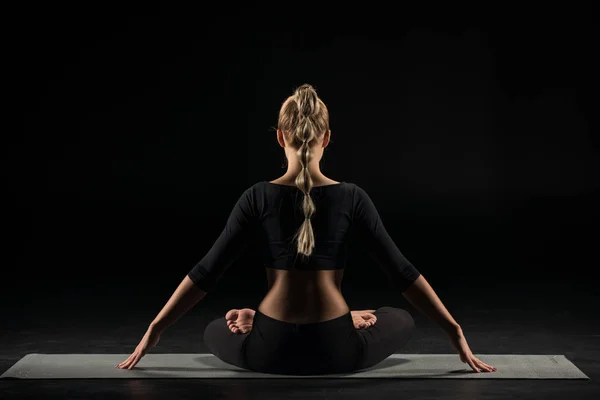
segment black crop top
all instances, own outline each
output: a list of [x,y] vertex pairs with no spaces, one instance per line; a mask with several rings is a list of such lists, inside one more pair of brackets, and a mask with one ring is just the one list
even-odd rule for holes
[[403,292],[420,276],[420,272],[403,256],[386,230],[374,204],[365,191],[356,184],[345,182],[311,188],[311,195],[317,209],[310,220],[316,241],[312,256],[306,257],[297,254],[294,236],[305,218],[302,209],[303,192],[295,186],[278,184],[262,181],[245,190],[234,206],[223,230],[209,251],[187,274],[193,282],[206,292],[212,291],[221,276],[247,248],[254,239],[258,239],[265,267],[288,270],[294,268],[306,270],[325,269],[343,269],[346,265],[347,246],[349,235],[357,235],[359,244],[365,246],[366,250],[396,286]]

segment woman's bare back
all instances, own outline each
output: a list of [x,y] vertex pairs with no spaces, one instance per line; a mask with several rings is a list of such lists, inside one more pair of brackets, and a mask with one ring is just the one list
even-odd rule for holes
[[285,270],[269,268],[265,268],[268,282],[268,291],[258,308],[261,313],[277,320],[293,323],[315,323],[337,318],[349,312],[350,310],[341,292],[341,286],[344,270],[340,269],[336,270]]

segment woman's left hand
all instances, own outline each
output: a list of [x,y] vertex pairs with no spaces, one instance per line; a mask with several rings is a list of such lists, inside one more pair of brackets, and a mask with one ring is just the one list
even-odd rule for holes
[[160,338],[160,333],[156,329],[151,326],[147,331],[138,345],[132,354],[124,361],[116,365],[115,368],[126,369],[132,369],[140,360],[147,352],[150,349],[156,346]]

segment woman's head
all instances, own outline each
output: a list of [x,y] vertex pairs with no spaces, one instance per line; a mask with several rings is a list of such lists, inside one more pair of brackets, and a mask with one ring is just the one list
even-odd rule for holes
[[330,134],[329,127],[329,114],[327,108],[312,86],[308,84],[304,84],[296,89],[293,95],[287,98],[280,109],[278,123],[278,136],[284,139],[287,158],[297,159],[300,165],[295,181],[296,186],[304,192],[303,208],[305,219],[295,236],[297,240],[297,252],[308,257],[313,251],[315,242],[314,235],[310,219],[315,211],[315,205],[310,196],[310,191],[313,185],[311,170],[318,170],[318,164],[329,141]]

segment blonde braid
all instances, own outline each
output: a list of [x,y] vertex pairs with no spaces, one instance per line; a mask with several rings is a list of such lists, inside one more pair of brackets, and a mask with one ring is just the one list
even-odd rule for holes
[[[313,185],[313,181],[308,169],[312,156],[310,144],[316,135],[314,131],[314,125],[311,120],[310,116],[300,115],[300,121],[294,135],[303,142],[298,150],[297,155],[302,166],[302,170],[295,179],[295,183],[298,188],[303,191],[304,197],[302,207],[305,218],[297,234],[297,253],[307,256],[311,255],[313,251],[315,243],[314,233],[311,222],[311,218],[315,211],[316,207],[310,194]],[[298,106],[299,110],[303,110],[304,104],[299,102]],[[298,101],[303,99],[296,99]]]
[[311,222],[311,218],[317,209],[310,193],[313,186],[313,181],[308,168],[313,156],[311,147],[318,138],[329,129],[328,111],[324,103],[319,99],[315,90],[311,85],[305,84],[296,89],[294,95],[287,99],[280,112],[279,128],[293,136],[292,140],[296,145],[301,143],[296,153],[302,168],[295,180],[295,184],[304,194],[302,207],[305,218],[301,226],[294,236],[297,241],[297,253],[306,257],[312,255],[315,245],[315,237]]

